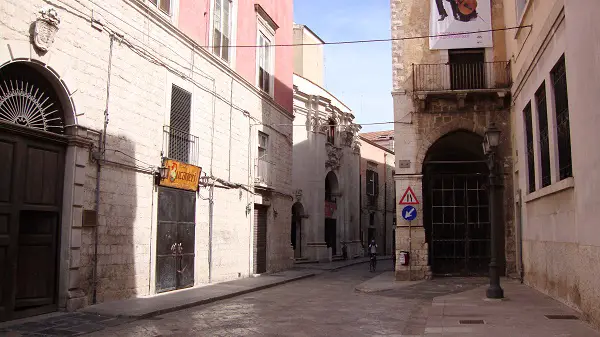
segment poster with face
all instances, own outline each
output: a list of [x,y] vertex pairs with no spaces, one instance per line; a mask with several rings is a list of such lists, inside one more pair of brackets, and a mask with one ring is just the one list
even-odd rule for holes
[[429,43],[430,49],[450,49],[473,48],[484,48],[493,47],[492,34],[491,32],[469,34],[460,34],[462,33],[489,30],[491,29],[491,0],[430,0],[431,4],[430,17],[430,35],[459,34],[459,35],[429,37]]

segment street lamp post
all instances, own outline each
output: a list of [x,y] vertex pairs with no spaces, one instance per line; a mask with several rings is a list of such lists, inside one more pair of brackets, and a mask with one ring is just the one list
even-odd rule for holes
[[489,171],[489,212],[491,231],[491,252],[489,268],[489,272],[490,282],[489,287],[486,292],[487,298],[496,299],[500,299],[504,297],[503,290],[500,285],[500,281],[498,272],[497,257],[497,235],[498,231],[496,218],[495,185],[496,187],[495,161],[496,149],[498,145],[501,131],[496,127],[494,123],[491,123],[485,132],[485,138],[483,144],[484,152],[487,158],[487,163]]

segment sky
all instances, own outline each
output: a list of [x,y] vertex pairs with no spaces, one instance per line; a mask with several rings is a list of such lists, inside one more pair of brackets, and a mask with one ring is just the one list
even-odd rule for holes
[[[325,88],[352,109],[357,123],[385,122],[393,120],[391,46],[391,42],[380,42],[346,45],[324,45],[325,65]],[[350,40],[390,38],[390,0],[294,0],[294,22],[306,25],[323,40],[327,42]],[[363,126],[362,132],[393,129],[393,125]]]

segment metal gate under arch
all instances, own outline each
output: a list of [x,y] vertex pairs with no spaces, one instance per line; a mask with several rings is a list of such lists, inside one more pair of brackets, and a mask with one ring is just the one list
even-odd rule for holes
[[489,218],[489,211],[488,192],[485,186],[487,177],[482,174],[450,174],[439,173],[430,175],[428,194],[430,213],[428,219],[430,231],[430,261],[434,275],[463,276],[487,275],[490,258],[491,228]]

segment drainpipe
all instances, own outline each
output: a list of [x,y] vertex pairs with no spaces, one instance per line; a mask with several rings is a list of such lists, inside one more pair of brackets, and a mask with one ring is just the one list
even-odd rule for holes
[[214,202],[213,198],[214,190],[214,183],[210,186],[209,195],[209,231],[208,254],[208,283],[212,283],[212,255],[213,223],[213,215],[214,207],[213,209]]
[[387,153],[384,153],[384,251],[387,255]]
[[[103,160],[106,159],[106,150],[107,128],[109,121],[109,107],[110,89],[111,75],[112,61],[114,37],[110,34],[110,42],[109,53],[108,68],[106,88],[106,99],[104,115],[104,124],[103,133],[98,142],[98,148],[102,143],[102,146],[100,154]],[[92,282],[93,286],[92,300],[92,304],[97,304],[97,277],[98,255],[98,221],[94,231],[94,244],[93,267],[93,278]],[[96,217],[98,218],[99,214],[100,194],[101,166],[100,161],[98,156],[97,161],[97,176],[95,196],[95,205]]]
[[361,249],[364,253],[363,238],[363,228],[362,223],[363,225],[362,216],[362,177],[360,169],[361,161],[359,157],[359,180],[358,184],[359,188],[359,236],[361,247]]
[[519,279],[521,283],[524,283],[524,273],[523,254],[523,250],[522,227],[522,208],[521,191],[520,188],[517,192],[517,214],[516,218],[517,224],[516,223],[517,231],[517,247],[518,251],[519,271]]

